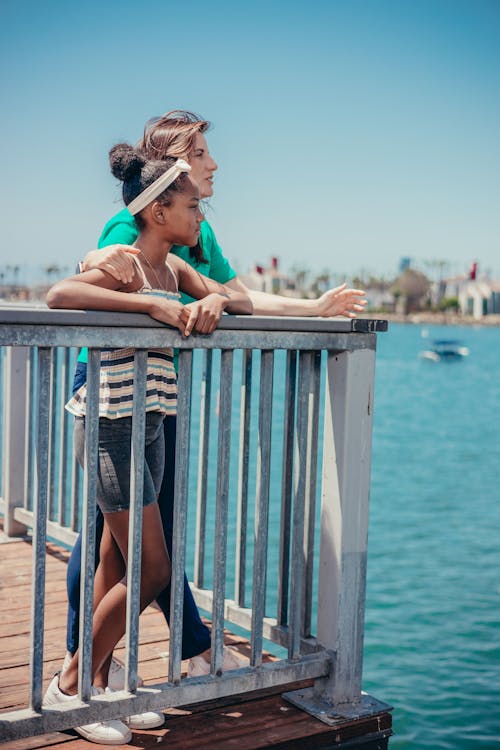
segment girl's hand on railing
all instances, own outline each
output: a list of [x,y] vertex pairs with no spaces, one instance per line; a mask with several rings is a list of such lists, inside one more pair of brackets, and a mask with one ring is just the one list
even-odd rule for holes
[[222,294],[216,293],[212,293],[192,303],[187,304],[184,308],[188,311],[189,315],[186,323],[184,336],[188,336],[193,330],[197,333],[204,334],[210,334],[215,330],[225,308],[229,302],[229,298]]
[[85,271],[97,268],[108,273],[114,278],[124,284],[130,283],[134,277],[135,267],[133,256],[139,254],[139,250],[132,246],[120,244],[111,245],[99,250],[90,251],[85,257],[82,263],[82,270]]
[[179,302],[174,300],[169,300],[151,295],[142,295],[146,297],[151,296],[151,300],[148,300],[148,314],[153,318],[159,321],[170,325],[177,328],[184,335],[188,335],[186,332],[186,324],[189,318],[189,314],[185,306]]
[[340,286],[329,290],[317,299],[317,316],[322,317],[329,317],[341,315],[350,318],[356,317],[357,313],[363,312],[367,303],[364,291],[355,289],[347,288],[345,283]]

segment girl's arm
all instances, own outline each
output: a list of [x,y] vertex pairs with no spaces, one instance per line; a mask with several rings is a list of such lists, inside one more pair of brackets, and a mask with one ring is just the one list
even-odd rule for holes
[[108,274],[98,269],[94,269],[66,279],[56,283],[49,291],[47,295],[47,304],[50,308],[129,312],[135,312],[146,313],[155,319],[176,327],[183,333],[185,332],[185,322],[189,316],[184,306],[180,303],[175,301],[162,299],[153,295],[134,293],[142,286],[142,279],[137,271],[132,282],[124,287],[118,281]]

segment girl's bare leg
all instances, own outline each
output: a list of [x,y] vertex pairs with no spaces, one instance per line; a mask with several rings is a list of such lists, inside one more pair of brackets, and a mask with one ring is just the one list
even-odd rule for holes
[[[120,581],[124,578],[126,571],[126,567],[124,559],[119,548],[112,535],[108,525],[105,520],[104,524],[100,547],[100,561],[95,575],[94,584],[94,613],[106,594]],[[108,674],[112,655],[110,654],[101,667],[96,673],[94,677],[93,684],[97,687],[106,687],[108,683]]]
[[105,520],[101,541],[99,557],[100,561],[95,574],[94,583],[94,612],[107,592],[124,577],[126,570],[125,561],[118,545],[114,539],[108,524]]
[[[154,502],[143,509],[143,525],[142,542],[140,611],[142,612],[166,586],[170,579],[171,567],[164,536],[158,504]],[[93,679],[103,667],[104,663],[110,658],[114,648],[125,632],[126,602],[126,574],[105,593],[94,612],[93,631],[92,675]],[[129,511],[123,511],[112,513],[104,513],[105,520],[114,541],[119,549],[124,561],[127,562]],[[76,693],[78,676],[78,651],[69,667],[60,677],[59,684],[62,691],[71,694]]]

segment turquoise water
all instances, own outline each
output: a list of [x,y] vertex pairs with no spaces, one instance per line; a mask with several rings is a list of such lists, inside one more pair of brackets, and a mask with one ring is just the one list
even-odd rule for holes
[[426,348],[421,327],[391,325],[389,333],[379,336],[377,362],[364,671],[364,690],[394,705],[394,736],[389,743],[393,749],[424,749],[475,750],[500,747],[500,329],[473,328],[451,329],[428,327],[430,337],[458,337],[471,349],[470,357],[458,362],[436,363],[418,359],[418,350]]

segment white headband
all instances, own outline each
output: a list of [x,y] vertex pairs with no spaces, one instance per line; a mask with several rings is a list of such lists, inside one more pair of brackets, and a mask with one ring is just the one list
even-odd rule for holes
[[182,172],[189,172],[192,168],[184,159],[178,159],[174,165],[167,170],[157,179],[134,199],[127,207],[132,216],[137,214],[163,192],[169,185],[173,183]]

